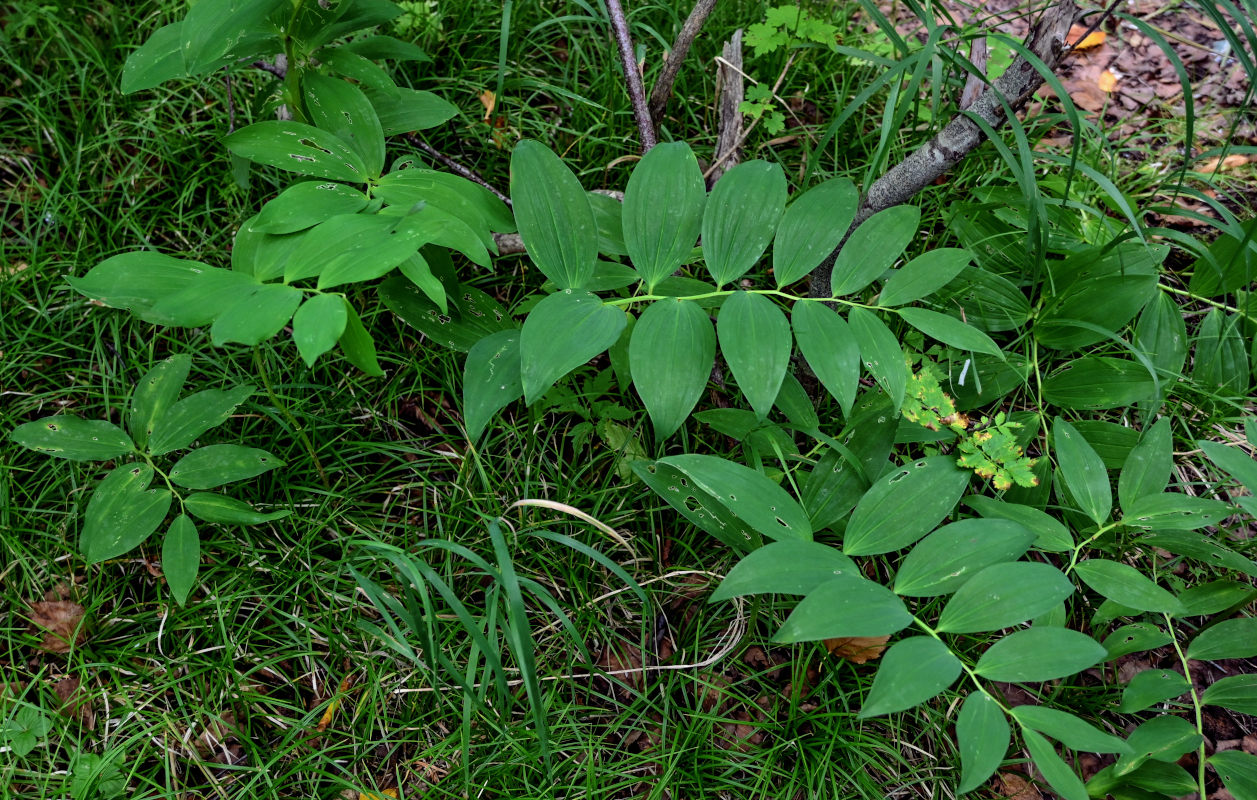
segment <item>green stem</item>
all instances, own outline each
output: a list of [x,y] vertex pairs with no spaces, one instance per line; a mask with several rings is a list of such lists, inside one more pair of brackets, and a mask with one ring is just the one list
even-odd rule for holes
[[1163,614],[1169,632],[1171,636],[1173,646],[1184,671],[1184,676],[1188,680],[1193,707],[1197,732],[1203,736],[1198,752],[1198,770],[1197,779],[1201,798],[1206,796],[1206,750],[1203,735],[1203,712],[1199,694],[1191,677],[1187,658],[1179,643],[1170,614]]
[[294,0],[294,10],[284,37],[284,48],[286,60],[286,69],[283,84],[283,93],[284,101],[294,121],[305,121],[301,104],[300,71],[298,67],[298,55],[295,48],[295,41],[290,33],[295,29],[305,0]]
[[255,366],[270,400],[286,419],[302,443],[315,466],[321,482],[324,487],[330,489],[330,485],[325,471],[311,441],[288,407],[279,399],[272,386],[259,349],[255,348],[253,352]]
[[669,299],[697,301],[717,297],[727,297],[741,291],[750,293],[777,297],[790,301],[805,301],[827,303],[834,303],[850,307],[858,307],[871,310],[894,311],[894,309],[873,304],[868,304],[837,298],[819,298],[801,297],[775,289],[766,289],[728,290],[718,289],[714,291],[693,295],[683,296],[657,295],[652,293],[603,301],[606,306],[628,306],[634,303],[656,301]]
[[[986,695],[1007,715],[1011,713],[1009,709],[1000,698],[991,693],[982,682],[980,676],[967,664],[961,661],[962,669],[978,691]],[[913,618],[914,624],[930,636],[946,646],[939,633],[922,620],[914,616]]]
[[1159,283],[1158,288],[1171,293],[1188,298],[1196,302],[1202,303],[1228,312],[1238,314],[1252,322],[1257,322],[1257,318],[1254,318],[1248,311],[1197,295],[1189,291]]
[[1074,569],[1083,550],[1085,548],[1105,533],[1119,526],[1121,522],[1113,522],[1101,526],[1094,534],[1084,541],[1074,546],[1071,556],[1070,563],[1064,571],[1067,576]]

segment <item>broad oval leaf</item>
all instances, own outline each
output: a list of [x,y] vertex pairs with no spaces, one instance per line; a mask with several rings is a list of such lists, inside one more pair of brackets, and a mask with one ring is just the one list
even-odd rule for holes
[[343,334],[348,318],[345,302],[340,296],[328,294],[318,294],[307,299],[298,309],[292,318],[293,338],[301,357],[308,367],[312,367],[318,357],[332,349]]
[[954,458],[946,456],[936,456],[918,460],[893,470],[876,481],[860,500],[850,518],[843,540],[843,551],[849,555],[873,555],[895,551],[911,545],[931,530],[953,510],[968,484],[970,474],[956,467]]
[[962,663],[939,639],[929,636],[913,636],[896,643],[884,654],[865,703],[857,714],[858,718],[867,718],[909,709],[939,694],[952,684],[961,673]]
[[899,205],[874,214],[857,227],[840,250],[833,266],[831,276],[831,297],[840,297],[860,291],[886,272],[903,253],[909,243],[916,236],[920,220],[920,210],[913,206]]
[[1103,462],[1093,449],[1071,424],[1061,417],[1057,417],[1053,426],[1053,439],[1059,475],[1071,498],[1088,517],[1098,525],[1104,523],[1109,517],[1112,507],[1112,493],[1107,472]]
[[172,502],[172,493],[168,490],[148,490],[154,473],[152,468],[145,464],[131,463],[112,470],[96,488],[88,504],[79,548],[89,564],[97,563],[123,555],[146,540],[164,520]]
[[1182,373],[1187,358],[1188,340],[1183,311],[1167,292],[1162,291],[1144,308],[1134,328],[1133,343],[1153,364],[1162,380],[1162,391],[1165,392]]
[[922,539],[905,558],[895,577],[894,591],[902,596],[925,597],[943,595],[956,591],[978,571],[993,564],[1014,561],[1026,552],[1035,540],[1035,534],[1017,523],[1002,519],[968,519],[946,525]]
[[1218,751],[1210,756],[1207,763],[1212,766],[1225,787],[1236,800],[1251,800],[1257,796],[1257,757],[1242,750]]
[[253,525],[276,520],[289,516],[292,511],[286,510],[271,512],[258,512],[249,505],[239,500],[221,494],[204,492],[196,492],[184,498],[184,506],[188,512],[204,521],[217,524]]
[[1084,783],[1055,751],[1051,744],[1039,734],[1031,730],[1022,729],[1023,739],[1034,763],[1053,790],[1064,800],[1090,800]]
[[1245,583],[1233,580],[1219,580],[1196,585],[1182,591],[1178,597],[1185,610],[1185,616],[1205,616],[1217,614],[1233,607],[1240,607],[1253,599],[1257,599],[1257,590]]
[[1164,417],[1144,431],[1138,443],[1127,456],[1122,466],[1118,483],[1119,504],[1124,511],[1130,509],[1133,503],[1143,496],[1162,493],[1167,486],[1173,471],[1173,460],[1170,419]]
[[789,362],[792,340],[789,322],[779,308],[765,296],[739,290],[728,298],[721,308],[717,321],[717,329],[721,350],[739,387],[761,420],[766,419],[780,390]]
[[1148,669],[1135,674],[1124,689],[1118,709],[1119,713],[1132,714],[1146,709],[1154,705],[1184,695],[1192,688],[1184,676],[1171,670],[1157,669]]
[[10,438],[14,443],[47,455],[75,461],[106,461],[135,451],[135,446],[124,431],[111,423],[101,420],[84,420],[74,415],[60,414],[21,425],[11,433]]
[[774,637],[774,641],[788,643],[846,637],[870,637],[891,635],[912,623],[912,616],[898,597],[881,585],[855,575],[842,575],[829,580],[807,595],[796,607]]
[[898,309],[897,313],[910,325],[928,336],[942,343],[958,349],[988,354],[1004,359],[1004,355],[998,345],[985,333],[949,315],[922,308],[910,307]]
[[499,331],[483,338],[473,346],[466,357],[463,388],[464,408],[464,420],[469,437],[473,442],[478,440],[494,414],[523,395],[519,341],[520,331],[512,329]]
[[1074,571],[1085,584],[1104,597],[1134,609],[1151,612],[1178,614],[1183,611],[1181,604],[1172,593],[1156,585],[1153,581],[1131,566],[1109,560],[1092,558],[1079,562],[1074,567]]
[[1030,304],[1022,290],[1007,278],[975,267],[964,267],[948,285],[930,297],[930,303],[936,310],[962,318],[969,324],[989,332],[1017,329],[1030,318],[1032,311]]
[[183,22],[179,21],[165,26],[156,31],[138,48],[129,54],[122,68],[120,85],[121,93],[128,94],[155,87],[167,81],[187,75],[183,52],[182,31]]
[[753,550],[733,567],[710,598],[709,602],[716,602],[739,596],[768,593],[806,595],[836,576],[843,574],[860,576],[858,568],[853,561],[831,546],[810,541],[783,539]]
[[[400,134],[429,129],[443,124],[458,115],[458,107],[432,92],[393,86],[383,90],[370,92],[368,96],[375,110],[385,136],[395,136]],[[371,41],[381,37],[371,36],[357,41]]]
[[[1069,289],[1059,298],[1054,298],[1037,318],[1034,327],[1034,335],[1039,342],[1048,347],[1069,351],[1092,345],[1107,338],[1104,331],[1112,333],[1121,330],[1157,293],[1157,275],[1153,273],[1103,276],[1082,280]],[[1075,321],[1086,323],[1102,330],[1076,325]]]
[[1171,492],[1162,494],[1146,495],[1132,502],[1122,520],[1123,524],[1134,527],[1168,530],[1193,530],[1203,527],[1216,525],[1235,512],[1232,508],[1222,501]]
[[209,489],[256,476],[284,465],[282,461],[265,450],[230,444],[219,444],[199,448],[182,457],[171,469],[168,475],[171,481],[181,486],[192,489]]
[[1250,577],[1257,577],[1257,563],[1220,543],[1216,538],[1188,531],[1150,531],[1142,536],[1139,542],[1164,549],[1176,555],[1187,556],[1213,566],[1234,570]]
[[799,348],[808,364],[826,389],[838,402],[845,416],[849,416],[859,387],[860,363],[859,347],[847,324],[836,311],[819,302],[799,301],[792,308],[792,325]]
[[997,641],[983,653],[974,669],[975,673],[990,680],[1005,682],[1039,682],[1058,679],[1079,673],[1107,659],[1108,651],[1099,643],[1085,634],[1062,627],[1037,625],[1028,629],[1017,631]]
[[307,229],[338,215],[353,215],[367,206],[368,198],[362,192],[340,183],[321,181],[304,181],[290,186],[263,206],[261,212],[247,225],[252,232],[272,234],[289,234]]
[[1075,410],[1094,410],[1126,407],[1142,401],[1156,399],[1156,385],[1148,372],[1142,365],[1127,359],[1107,357],[1084,357],[1068,363],[1043,381],[1043,399],[1048,403]]
[[657,283],[669,276],[686,261],[694,247],[702,228],[706,192],[701,170],[694,154],[687,143],[660,143],[648,151],[634,169],[625,188],[621,218],[625,245],[633,265],[651,293]]
[[1202,440],[1198,440],[1196,444],[1214,464],[1224,470],[1235,480],[1242,484],[1252,493],[1257,493],[1257,461],[1250,457],[1240,447],[1230,447],[1220,443]]
[[985,518],[1009,520],[1033,532],[1036,537],[1033,546],[1041,550],[1052,552],[1063,552],[1073,549],[1074,543],[1068,529],[1057,519],[1038,509],[1023,505],[1000,501],[993,498],[978,495],[967,498],[964,503]]
[[144,447],[147,443],[155,422],[177,399],[190,370],[191,356],[181,353],[166,359],[155,366],[140,379],[133,391],[127,422],[128,429],[137,446]]
[[1201,704],[1218,706],[1249,715],[1257,715],[1257,674],[1242,674],[1222,678],[1207,687],[1201,697]]
[[[412,167],[392,172],[380,179],[373,194],[389,205],[412,207],[420,203],[431,204],[465,221],[480,236],[486,247],[494,247],[492,232],[510,232],[515,230],[515,220],[506,204],[486,188],[465,178],[429,169]],[[601,195],[587,194],[589,198],[600,197],[620,208],[616,201]]]
[[546,297],[529,313],[523,325],[520,343],[521,377],[526,403],[531,405],[553,386],[556,381],[615,344],[626,324],[625,312],[614,306],[605,305],[598,297],[588,292],[569,290],[558,291]]
[[281,284],[264,284],[225,310],[214,322],[211,328],[211,338],[216,347],[233,342],[254,346],[276,335],[290,320],[303,298],[301,290]]
[[155,421],[149,440],[149,450],[152,455],[160,455],[188,447],[203,433],[225,422],[238,405],[254,393],[254,386],[242,386],[227,390],[204,390],[190,395],[175,403]]
[[849,327],[858,345],[862,362],[866,370],[891,398],[893,410],[897,412],[903,401],[909,376],[904,354],[897,338],[873,312],[859,307],[852,307],[848,313]]
[[1154,717],[1139,725],[1127,738],[1127,742],[1133,750],[1133,754],[1123,754],[1114,766],[1114,773],[1119,776],[1130,774],[1149,760],[1171,764],[1198,747],[1202,737],[1193,724],[1180,717],[1166,714]]
[[1020,623],[1049,611],[1074,592],[1073,585],[1061,571],[1048,564],[1033,562],[1012,562],[992,565],[978,572],[956,592],[944,608],[937,626],[938,630],[953,633],[972,633],[994,631]]
[[405,322],[436,343],[460,352],[467,352],[485,337],[514,327],[514,321],[502,306],[485,292],[470,286],[455,286],[449,295],[451,308],[447,311],[441,309],[407,278],[395,276],[383,281],[378,288],[379,295],[385,306]]
[[1108,655],[1105,660],[1113,660],[1132,653],[1148,651],[1169,644],[1173,640],[1165,631],[1148,623],[1135,623],[1118,628],[1103,640],[1103,645]]
[[306,107],[314,124],[320,129],[334,134],[360,156],[368,178],[378,178],[383,171],[385,159],[385,139],[379,118],[363,91],[348,81],[312,73],[302,76]]
[[633,382],[653,422],[657,440],[662,441],[676,431],[691,413],[708,382],[715,358],[716,336],[710,319],[703,309],[690,301],[665,299],[652,303],[641,315],[633,329],[629,344],[629,361]]
[[778,288],[792,284],[807,275],[838,247],[853,221],[859,199],[858,191],[849,179],[839,178],[826,181],[814,187],[795,199],[786,209],[780,223],[773,248],[773,273]]
[[167,531],[163,542],[161,568],[168,587],[177,602],[181,605],[186,604],[187,597],[195,586],[195,580],[199,570],[200,554],[200,545],[199,536],[194,523],[186,514],[180,514],[172,523]]
[[300,244],[288,258],[284,271],[284,281],[289,283],[318,276],[318,289],[325,290],[342,284],[372,280],[385,274],[416,253],[422,245],[433,240],[446,221],[438,209],[425,209],[402,218],[378,214],[352,214],[333,217],[319,224],[305,234]]
[[519,142],[513,151],[510,164],[512,201],[518,227],[530,258],[546,277],[565,290],[583,288],[592,276],[597,259],[598,231],[592,208],[578,179],[559,157],[539,142],[525,139]]
[[338,341],[340,347],[345,356],[351,363],[365,374],[372,377],[382,377],[384,372],[378,363],[374,341],[347,298],[344,298],[347,317],[345,329]]
[[718,288],[741,277],[759,260],[773,238],[786,204],[787,188],[785,177],[779,165],[759,160],[738,164],[724,174],[717,182],[708,199],[701,226],[703,253],[707,268]]
[[668,465],[682,472],[697,485],[761,534],[772,539],[791,539],[812,540],[812,531],[810,521],[801,506],[783,489],[761,473],[746,466],[713,456],[694,454],[685,454],[660,459],[658,463]]
[[937,248],[917,256],[891,275],[880,292],[878,299],[880,305],[890,307],[901,305],[923,298],[942,288],[973,260],[973,254],[968,250],[957,248]]
[[982,786],[1001,764],[1011,741],[1010,729],[1004,712],[990,696],[980,691],[974,691],[965,699],[956,723],[957,742],[962,766],[961,777],[956,793],[965,793]]
[[1107,734],[1072,714],[1043,706],[1022,705],[1011,708],[1011,714],[1018,723],[1055,740],[1073,750],[1081,752],[1122,754],[1132,752],[1130,746],[1120,738]]
[[1222,621],[1203,631],[1192,641],[1187,651],[1187,658],[1199,660],[1215,660],[1257,657],[1257,618],[1246,617]]
[[239,60],[260,58],[284,50],[280,34],[293,12],[286,0],[202,0],[191,7],[181,26],[185,61],[190,75],[205,73]]
[[361,156],[334,134],[300,122],[271,120],[255,123],[240,129],[224,138],[224,144],[233,153],[254,162],[305,175],[354,183],[364,183],[370,176]]
[[735,551],[741,553],[759,547],[763,538],[751,525],[738,517],[711,493],[698,486],[684,473],[675,467],[663,462],[634,461],[630,465],[634,473],[683,517],[698,528],[708,533]]
[[112,308],[124,308],[132,311],[143,320],[165,324],[161,315],[153,315],[152,307],[163,299],[196,285],[203,274],[214,269],[202,263],[180,259],[154,252],[137,251],[114,256],[98,264],[81,277],[66,277],[66,281],[79,293]]

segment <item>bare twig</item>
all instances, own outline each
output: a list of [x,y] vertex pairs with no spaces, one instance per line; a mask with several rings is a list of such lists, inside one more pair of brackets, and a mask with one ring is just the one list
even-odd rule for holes
[[[727,159],[739,150],[752,131],[756,128],[763,118],[761,117],[753,121],[751,125],[742,130],[733,146],[728,150],[719,155],[703,174],[706,179],[716,172]],[[795,54],[792,52],[773,86],[771,92],[772,96],[780,102],[781,98],[776,95],[794,61]],[[737,69],[733,65],[729,64],[730,69]],[[722,94],[722,113],[724,107]],[[726,170],[720,170],[722,174]]]
[[[526,252],[526,248],[520,235],[516,233],[504,234],[494,234],[494,239],[500,256],[519,254]],[[599,189],[593,189],[594,193],[605,195],[619,202],[623,202],[624,196],[623,191]]]
[[[259,60],[252,63],[253,67],[271,74],[281,80],[286,79],[286,66],[280,63],[273,64],[263,60]],[[278,58],[283,59],[282,55]]]
[[607,0],[607,6],[615,39],[625,73],[626,85],[632,104],[643,153],[649,151],[657,142],[654,125],[648,107],[641,76],[636,63],[633,44],[624,11],[620,0]]
[[981,37],[974,40],[971,45],[970,56],[970,62],[976,70],[967,76],[958,106],[960,110],[965,110],[972,106],[985,88],[987,82],[985,76],[988,57],[986,37]]
[[405,134],[406,141],[441,163],[453,172],[484,187],[510,207],[512,204],[511,198],[491,184],[476,171],[462,164],[453,158],[439,151],[413,134]]
[[[1019,110],[1044,82],[1044,78],[1024,56],[1018,56],[1011,66],[975,100],[972,107],[953,118],[941,132],[875,181],[868,189],[847,235],[875,213],[905,202],[953,167],[986,139],[982,128],[972,117],[980,118],[994,130],[1006,123],[1006,109]],[[1025,43],[1026,48],[1050,69],[1055,69],[1068,49],[1066,36],[1080,12],[1074,0],[1058,0],[1033,27]],[[814,297],[830,297],[830,277],[837,250],[812,272],[810,294]]]
[[741,42],[743,30],[737,29],[722,50],[722,57],[718,60],[717,81],[719,88],[717,141],[713,157],[713,163],[705,173],[709,188],[728,169],[737,164],[741,142],[746,138],[743,132],[743,115],[739,109],[744,97],[744,78]]
[[662,118],[676,78],[693,42],[719,0],[698,0],[685,21],[667,57],[662,70],[656,80],[649,99],[648,112],[657,129],[659,122]]

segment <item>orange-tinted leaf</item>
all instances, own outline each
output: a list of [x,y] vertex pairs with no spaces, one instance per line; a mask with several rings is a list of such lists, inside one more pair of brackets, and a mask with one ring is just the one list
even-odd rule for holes
[[483,119],[486,123],[489,121],[494,109],[496,105],[496,96],[494,92],[486,89],[477,97],[486,110]]
[[1098,30],[1087,33],[1089,27],[1082,25],[1072,25],[1070,32],[1067,37],[1067,41],[1071,42],[1074,50],[1082,50],[1094,48],[1104,43],[1107,35],[1102,31]]
[[849,637],[833,638],[824,640],[825,646],[834,657],[843,659],[855,664],[862,664],[880,657],[886,648],[889,637],[888,635],[873,637]]
[[1106,69],[1098,76],[1097,83],[1101,90],[1107,93],[1111,93],[1117,87],[1118,81],[1118,77],[1110,70]]
[[1200,172],[1209,173],[1214,171],[1231,169],[1246,165],[1249,161],[1249,156],[1242,154],[1232,154],[1222,158],[1214,158],[1200,164],[1196,171]]

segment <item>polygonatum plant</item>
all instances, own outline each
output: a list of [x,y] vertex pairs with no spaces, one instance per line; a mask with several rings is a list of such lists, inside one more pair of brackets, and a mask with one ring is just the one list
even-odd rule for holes
[[[246,503],[221,492],[208,491],[257,476],[284,465],[282,461],[265,450],[227,443],[194,446],[205,433],[225,422],[255,390],[250,386],[201,390],[179,398],[191,366],[190,356],[178,355],[159,363],[142,378],[131,394],[125,429],[105,420],[88,420],[62,413],[23,424],[11,432],[10,440],[31,450],[71,461],[104,462],[111,466],[88,500],[78,548],[89,565],[123,556],[146,541],[175,511],[162,543],[162,569],[173,596],[182,605],[194,586],[200,562],[200,537],[194,518],[204,523],[227,525],[253,525],[284,518],[290,511],[260,512]],[[157,477],[158,488],[150,488]]]

